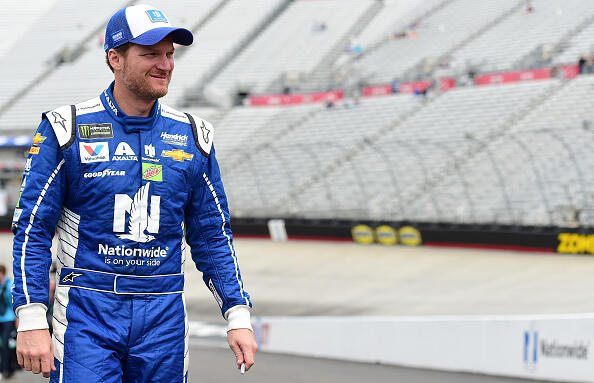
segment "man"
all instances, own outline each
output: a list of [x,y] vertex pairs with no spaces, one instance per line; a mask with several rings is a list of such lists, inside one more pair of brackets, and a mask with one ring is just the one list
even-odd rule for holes
[[13,361],[13,353],[10,347],[10,341],[11,335],[15,327],[15,316],[11,306],[12,298],[11,292],[13,284],[13,280],[6,275],[6,268],[4,265],[0,265],[0,333],[2,345],[1,346],[1,373],[3,378],[9,378],[14,374]]
[[[244,363],[246,371],[252,366],[257,348],[250,323],[250,297],[244,289],[232,241],[227,203],[213,146],[213,128],[207,121],[160,104],[157,99],[166,95],[174,66],[174,44],[191,45],[193,37],[189,30],[172,27],[163,11],[147,5],[136,5],[117,11],[107,25],[105,47],[107,62],[116,80],[98,97],[76,105],[60,107],[44,114],[31,148],[13,221],[15,290],[14,307],[20,321],[17,340],[17,360],[25,369],[51,377],[51,382],[187,382],[188,357],[187,324],[183,291],[186,239],[191,248],[192,257],[228,322],[228,341],[235,354],[238,368]],[[48,296],[51,238],[57,228],[59,239],[52,343],[45,318]]]

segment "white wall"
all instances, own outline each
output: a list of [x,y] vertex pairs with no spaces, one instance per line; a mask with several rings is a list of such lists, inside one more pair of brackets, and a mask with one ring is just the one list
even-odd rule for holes
[[460,371],[568,382],[594,382],[594,360],[592,349],[594,342],[594,314],[575,314],[577,315],[532,316],[400,317],[265,317],[256,319],[256,334],[263,351],[331,358],[444,370]]

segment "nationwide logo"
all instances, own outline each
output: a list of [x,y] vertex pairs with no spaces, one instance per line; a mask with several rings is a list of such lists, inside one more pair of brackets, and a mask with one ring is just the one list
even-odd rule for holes
[[162,142],[168,144],[180,146],[187,146],[188,137],[187,135],[175,134],[170,134],[162,131],[161,136]]
[[84,139],[98,139],[113,138],[113,131],[111,123],[102,123],[98,124],[78,124],[79,136]]
[[107,142],[87,143],[81,142],[79,144],[79,148],[81,160],[82,163],[105,162],[109,160],[109,147]]
[[173,150],[163,150],[161,156],[168,157],[169,157],[176,161],[182,162],[187,159],[187,160],[191,160],[193,157],[193,155],[185,152],[185,151],[179,149],[175,149]]
[[38,133],[33,137],[33,145],[37,145],[43,143],[45,141],[46,137],[41,135],[42,134]]
[[129,248],[123,245],[117,246],[111,246],[104,244],[99,244],[99,249],[98,251],[99,255],[124,256],[147,257],[154,258],[159,257],[163,257],[163,258],[167,256],[168,246],[164,249],[160,247],[154,247],[150,249]]
[[147,180],[151,181],[162,182],[163,178],[163,176],[162,165],[156,164],[144,163],[143,161],[142,166],[143,180]]
[[137,161],[138,159],[135,153],[130,146],[130,145],[125,142],[120,142],[117,147],[113,157],[112,156],[112,160],[117,161]]
[[125,175],[125,171],[113,171],[110,169],[104,169],[106,170],[95,172],[90,172],[84,173],[84,178],[102,178],[108,176],[123,176]]
[[133,198],[125,194],[116,194],[114,204],[113,233],[121,233],[125,232],[126,213],[130,215],[127,233],[121,234],[116,234],[118,238],[144,243],[149,242],[156,238],[152,235],[159,232],[160,207],[160,196],[151,196],[150,215],[148,202],[150,183],[149,181],[137,191]]
[[529,370],[535,370],[540,358],[562,359],[571,360],[580,360],[585,361],[589,359],[589,351],[590,343],[582,340],[575,340],[571,342],[561,342],[556,339],[550,340],[539,335],[539,331],[532,330],[524,332],[523,347],[523,359],[525,367]]

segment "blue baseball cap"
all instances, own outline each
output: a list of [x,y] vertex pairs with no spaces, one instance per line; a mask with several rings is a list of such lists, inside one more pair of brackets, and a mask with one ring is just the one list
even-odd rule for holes
[[161,10],[149,5],[139,4],[121,9],[112,16],[107,25],[106,31],[104,48],[105,52],[129,42],[141,45],[153,45],[159,42],[168,35],[171,34],[175,43],[188,46],[192,44],[193,38],[192,32],[185,28],[173,27],[166,16]]

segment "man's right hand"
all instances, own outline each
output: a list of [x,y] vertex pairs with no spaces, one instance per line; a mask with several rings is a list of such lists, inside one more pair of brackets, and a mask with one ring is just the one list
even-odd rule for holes
[[48,329],[42,329],[38,330],[34,330],[18,332],[17,337],[17,356],[18,364],[26,370],[31,371],[36,374],[42,373],[45,378],[50,378],[50,371],[57,371],[54,362],[53,347],[50,335]]

